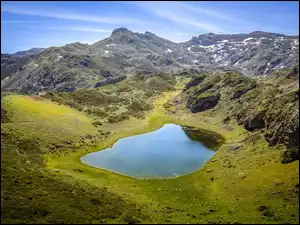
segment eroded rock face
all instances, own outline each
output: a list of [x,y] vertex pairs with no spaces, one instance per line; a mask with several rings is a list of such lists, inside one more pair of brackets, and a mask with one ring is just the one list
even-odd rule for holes
[[206,76],[194,76],[191,81],[187,83],[183,91],[187,90],[188,89],[201,83],[205,77]]
[[247,93],[249,91],[255,88],[256,86],[256,84],[255,83],[251,83],[250,86],[244,89],[235,91],[232,95],[230,99],[231,100],[239,98],[243,95]]
[[295,67],[294,69],[276,72],[271,78],[263,79],[259,81],[239,75],[230,73],[211,75],[206,76],[200,83],[193,86],[182,93],[183,97],[186,101],[186,107],[193,113],[201,112],[214,107],[218,104],[221,96],[216,93],[222,93],[221,104],[224,110],[225,122],[232,119],[236,120],[238,124],[242,126],[249,131],[259,131],[263,133],[266,140],[270,146],[274,146],[278,144],[284,144],[287,149],[282,155],[282,163],[289,163],[299,159],[299,70]]
[[281,161],[283,164],[290,163],[296,160],[299,160],[299,147],[297,148],[291,148],[286,150],[281,157]]
[[121,76],[117,77],[112,77],[114,78],[108,77],[102,81],[98,82],[94,85],[94,89],[95,88],[103,86],[110,84],[114,84],[118,83],[126,78],[126,76]]
[[189,99],[187,103],[187,108],[189,108],[192,113],[195,113],[204,111],[212,108],[216,106],[217,105],[221,95],[219,94],[215,94],[217,95],[214,95],[202,97],[195,99]]
[[253,117],[248,118],[245,122],[244,124],[244,128],[249,131],[254,131],[256,129],[260,129],[265,127],[265,121],[264,119],[265,113],[264,111],[259,113]]

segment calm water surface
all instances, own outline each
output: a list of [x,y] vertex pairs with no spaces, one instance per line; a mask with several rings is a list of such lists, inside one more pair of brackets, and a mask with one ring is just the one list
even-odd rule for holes
[[204,146],[201,142],[191,140],[186,134],[184,128],[179,125],[171,124],[167,124],[155,131],[149,133],[123,138],[117,141],[112,147],[96,152],[88,154],[82,157],[81,161],[86,164],[95,167],[111,171],[128,176],[139,178],[167,178],[180,176],[199,170],[215,153],[215,151]]

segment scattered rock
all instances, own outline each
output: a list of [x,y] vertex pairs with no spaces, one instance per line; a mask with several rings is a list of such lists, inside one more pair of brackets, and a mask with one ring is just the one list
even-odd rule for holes
[[248,176],[244,173],[239,173],[239,177],[242,179],[244,179]]
[[258,207],[258,211],[259,211],[263,212],[263,216],[268,217],[273,217],[274,216],[274,212],[272,212],[268,206],[262,205]]
[[211,212],[216,212],[216,210],[212,208],[208,211]]
[[208,172],[208,173],[212,171],[212,169],[209,169],[205,171]]
[[52,171],[56,172],[59,172],[59,169],[55,169]]
[[263,212],[263,215],[266,217],[273,217],[274,215],[274,213],[268,210],[267,210]]
[[214,177],[211,177],[210,180],[213,181],[214,179]]
[[258,210],[261,211],[268,209],[268,207],[263,205],[262,205],[260,206],[259,206]]
[[234,151],[239,149],[244,145],[240,144],[232,144],[228,146],[228,148],[230,151]]
[[273,185],[278,186],[283,185],[285,183],[283,182],[277,182]]
[[99,200],[94,198],[89,201],[94,205],[100,205],[101,204]]
[[71,139],[70,141],[66,141],[63,143],[68,144],[72,144],[72,143]]
[[54,144],[54,147],[58,149],[59,148],[65,147],[63,145],[59,144]]
[[221,121],[225,124],[228,123],[230,121],[230,117],[228,116],[226,117]]

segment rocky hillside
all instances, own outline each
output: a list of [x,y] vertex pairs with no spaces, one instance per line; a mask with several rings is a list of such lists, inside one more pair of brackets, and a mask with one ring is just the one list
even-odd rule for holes
[[1,80],[6,78],[10,76],[14,73],[21,69],[24,64],[33,59],[36,55],[44,50],[43,48],[33,48],[27,51],[20,51],[13,54],[1,54]]
[[217,65],[230,66],[238,67],[243,70],[245,74],[252,75],[263,75],[270,74],[274,69],[290,68],[294,65],[299,64],[299,36],[287,36],[279,34],[256,31],[248,34],[218,35],[212,33],[200,35],[197,37],[193,37],[190,41],[181,44],[186,50],[195,54],[195,58],[193,62],[196,64],[203,64],[203,56],[209,59],[209,63]]
[[17,91],[25,93],[35,93],[43,90],[52,91],[72,91],[78,88],[89,88],[109,77],[122,76],[132,74],[154,74],[162,72],[183,74],[188,70],[233,70],[248,75],[266,75],[279,68],[289,68],[299,63],[299,37],[261,32],[255,32],[248,34],[226,35],[216,35],[211,33],[202,35],[184,43],[175,43],[157,36],[151,32],[135,33],[124,28],[114,29],[110,37],[90,45],[78,43],[69,44],[62,47],[52,47],[44,50],[35,56],[25,60],[28,55],[20,57],[23,61],[17,67],[14,62],[1,63],[1,71],[10,71],[4,73],[6,79],[1,82],[2,91]]
[[281,144],[286,145],[288,150],[282,155],[282,163],[289,163],[299,158],[299,68],[296,67],[290,70],[282,70],[272,73],[270,77],[258,80],[232,73],[222,73],[209,76],[207,75],[195,75],[182,92],[182,102],[188,110],[194,113],[202,112],[214,108],[221,110],[224,114],[224,118],[223,122],[226,123],[231,120],[235,120],[238,124],[243,126],[246,130],[254,132],[258,131],[263,133],[270,146]]
[[1,54],[1,81],[4,79],[9,79],[11,75],[20,70],[24,64],[31,60],[32,60],[32,56],[31,56],[15,57],[13,55],[7,54]]

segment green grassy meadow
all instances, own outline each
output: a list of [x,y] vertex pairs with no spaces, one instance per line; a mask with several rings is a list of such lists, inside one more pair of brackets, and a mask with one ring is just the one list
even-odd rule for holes
[[[41,96],[7,95],[2,97],[2,105],[5,111],[1,117],[6,118],[1,124],[1,223],[154,223],[247,223],[251,224],[262,223],[270,223],[275,224],[286,223],[299,224],[299,198],[297,185],[299,185],[299,160],[286,164],[280,163],[280,157],[286,146],[280,145],[270,147],[260,132],[249,132],[235,122],[222,123],[223,113],[220,106],[201,113],[193,114],[185,110],[180,106],[164,107],[170,99],[177,99],[186,80],[182,80],[175,85],[176,89],[165,91],[146,99],[152,103],[151,109],[144,112],[144,117],[135,117],[133,113],[126,119],[115,122],[110,122],[78,109]],[[202,129],[218,141],[222,137],[222,144],[216,148],[217,153],[202,169],[185,176],[169,179],[136,179],[85,165],[80,162],[80,157],[90,152],[97,151],[110,146],[120,138],[153,131],[167,123],[174,123]],[[94,126],[95,120],[101,121],[101,125]]]

